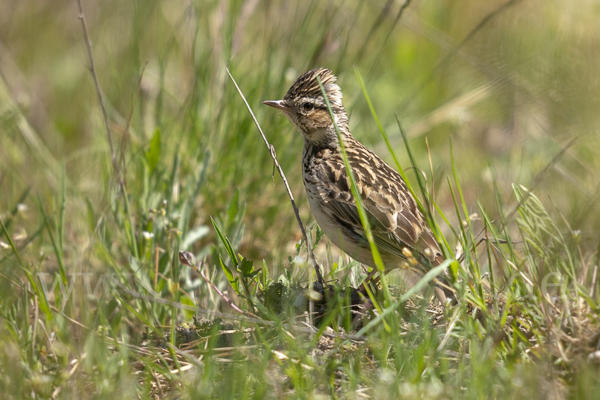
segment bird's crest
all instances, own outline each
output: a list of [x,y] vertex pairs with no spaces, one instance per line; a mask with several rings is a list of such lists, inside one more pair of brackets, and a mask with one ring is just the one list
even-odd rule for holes
[[325,89],[328,98],[334,111],[342,108],[342,95],[340,87],[336,83],[337,78],[332,72],[331,70],[322,67],[308,71],[297,78],[288,91],[283,100],[307,97],[312,98],[323,98],[321,90],[316,76],[318,76]]

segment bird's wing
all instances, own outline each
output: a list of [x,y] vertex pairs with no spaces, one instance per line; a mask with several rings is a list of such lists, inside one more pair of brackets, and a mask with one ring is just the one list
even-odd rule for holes
[[[361,199],[369,220],[376,245],[380,251],[404,258],[403,248],[407,247],[422,262],[432,263],[441,256],[440,248],[410,192],[399,174],[367,149],[363,147],[357,150],[348,149],[348,156]],[[364,236],[364,233],[354,198],[351,192],[349,180],[340,158],[339,162],[330,158],[328,162],[322,163],[319,169],[319,193],[323,201],[331,207],[332,217],[340,224],[353,230],[357,235]]]

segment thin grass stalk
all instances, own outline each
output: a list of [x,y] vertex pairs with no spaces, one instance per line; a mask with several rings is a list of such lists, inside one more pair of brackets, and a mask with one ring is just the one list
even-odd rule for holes
[[[337,135],[341,153],[344,163],[347,175],[351,184],[351,189],[365,234],[370,246],[374,262],[381,276],[385,273],[385,268],[378,249],[375,243],[366,212],[363,205],[353,173],[352,169],[349,163],[342,135],[336,122],[335,116],[323,85],[318,75],[317,80],[324,98],[335,130]],[[381,279],[383,289],[387,308],[392,304],[392,298],[387,283],[385,279]]]

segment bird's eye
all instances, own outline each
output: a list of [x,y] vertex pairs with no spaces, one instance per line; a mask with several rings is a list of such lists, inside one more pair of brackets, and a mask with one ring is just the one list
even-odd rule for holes
[[314,107],[315,106],[311,103],[308,102],[303,104],[303,109],[307,111],[309,111],[313,109]]

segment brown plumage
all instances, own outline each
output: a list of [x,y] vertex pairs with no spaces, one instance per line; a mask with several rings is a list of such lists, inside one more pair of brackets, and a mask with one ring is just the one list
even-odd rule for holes
[[[361,263],[373,266],[373,257],[362,227],[355,201],[352,195],[339,145],[338,138],[316,77],[319,77],[324,87],[345,146],[349,162],[365,209],[368,215],[373,235],[386,269],[405,268],[421,276],[433,266],[439,265],[444,259],[438,244],[432,232],[400,174],[354,138],[348,128],[348,118],[342,103],[342,94],[335,77],[329,69],[317,68],[302,74],[291,86],[283,100],[262,102],[282,111],[304,137],[303,166],[303,179],[311,210],[317,222],[329,239],[353,258]],[[435,292],[443,303],[448,296],[454,295],[447,285],[438,281]]]

